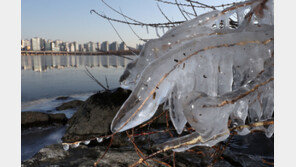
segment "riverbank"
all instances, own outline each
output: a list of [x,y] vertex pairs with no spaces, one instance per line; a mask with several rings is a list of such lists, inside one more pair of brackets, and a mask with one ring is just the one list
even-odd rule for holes
[[[23,166],[48,166],[52,165],[63,166],[92,166],[99,156],[103,155],[112,138],[98,138],[96,137],[105,136],[111,134],[110,129],[110,125],[112,120],[120,107],[129,95],[130,91],[124,90],[119,88],[109,92],[104,92],[96,93],[87,98],[77,109],[77,110],[67,122],[67,126],[57,127],[51,132],[47,130],[43,141],[49,139],[54,139],[56,143],[51,143],[46,146],[42,145],[42,148],[32,157],[22,162]],[[226,148],[217,159],[213,166],[270,166],[273,161],[273,138],[266,138],[264,134],[258,133],[254,133],[246,136],[235,136],[231,139]],[[155,146],[172,138],[170,135],[177,137],[177,135],[174,131],[166,132],[166,114],[161,114],[164,112],[161,106],[155,115],[160,117],[147,127],[134,130],[134,142],[146,156],[156,151]],[[132,164],[139,159],[138,155],[131,140],[127,137],[126,133],[120,133],[113,137],[112,145],[98,166],[127,166]],[[207,166],[214,162],[211,156],[218,149],[215,147],[210,148],[204,147],[199,147],[183,153],[176,153],[175,160],[177,166]],[[158,161],[162,161],[169,164],[173,164],[173,153],[170,151],[160,154],[154,158]],[[61,142],[74,142],[76,141],[84,141],[76,145],[62,145]],[[158,163],[149,159],[148,163],[154,166],[162,166]],[[222,142],[219,146],[223,148],[226,143]],[[169,128],[171,128],[171,123],[168,122]],[[45,131],[41,130],[40,135]],[[28,133],[27,136],[30,140]]]

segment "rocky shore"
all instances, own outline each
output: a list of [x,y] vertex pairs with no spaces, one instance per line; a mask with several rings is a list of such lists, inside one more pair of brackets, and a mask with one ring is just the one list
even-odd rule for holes
[[[67,128],[62,140],[64,142],[72,142],[91,139],[100,136],[111,134],[110,129],[111,122],[123,102],[128,98],[130,91],[119,88],[112,91],[100,92],[91,96],[85,101],[72,101],[62,104],[58,109],[63,110],[69,108],[77,108],[77,112],[68,121],[64,114],[51,114],[36,112],[26,112],[22,113],[22,128],[41,126],[46,126],[57,123],[63,124],[67,124]],[[273,136],[270,140],[260,133],[256,133],[243,137],[234,137],[230,142],[226,148],[212,166],[270,166],[273,161]],[[62,144],[55,144],[47,146],[41,150],[30,159],[22,162],[22,167],[37,166],[93,166],[93,164],[106,150],[110,142],[110,138],[104,140],[100,143],[95,140],[90,141],[88,145],[81,143],[79,147],[73,148],[70,146],[69,150],[64,150]],[[111,146],[104,158],[100,162],[99,166],[113,166],[117,167],[128,166],[136,162],[140,158],[135,150],[133,145],[125,133],[120,133],[115,136]],[[202,147],[191,150],[193,152],[175,153],[175,160],[176,166],[207,166],[212,164],[213,160],[210,155],[217,150],[210,148]],[[140,135],[134,138],[135,143],[146,156],[153,152],[157,151],[154,146],[163,142],[171,138],[169,133],[156,133],[148,135]],[[152,166],[163,166],[155,161],[162,161],[172,165],[173,163],[172,152],[169,151],[158,155],[152,159],[147,162]],[[145,132],[163,130],[166,128],[166,119],[164,114],[145,129],[141,129]],[[161,106],[155,115],[163,113]],[[134,133],[143,133],[141,130]],[[225,146],[224,141],[220,146]]]
[[27,111],[29,112],[22,112],[21,115],[21,126],[22,130],[29,128],[36,127],[41,127],[50,126],[56,124],[60,124],[64,125],[67,123],[68,119],[67,119],[65,114],[59,113],[61,114],[49,114],[41,112],[31,111]]

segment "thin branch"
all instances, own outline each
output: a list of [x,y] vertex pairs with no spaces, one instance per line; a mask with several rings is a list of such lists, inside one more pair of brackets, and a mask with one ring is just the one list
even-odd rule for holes
[[[129,23],[128,25],[129,27],[134,34],[138,39],[143,41],[146,42],[148,41],[148,39],[144,39],[139,36],[133,29]],[[125,16],[122,17],[125,19],[126,23],[127,21],[127,20]],[[122,12],[120,8],[121,14]]]
[[193,10],[196,17],[197,17],[197,14],[193,5],[192,2],[189,2]]
[[[229,6],[234,5],[238,3],[241,3],[239,2],[234,2],[232,3],[217,5],[208,6],[207,4],[206,7],[204,3],[204,5],[192,5],[193,7],[198,8],[209,8],[213,9],[213,7],[216,8],[226,7]],[[177,5],[177,3],[164,0],[155,0],[155,1],[167,4],[173,5]],[[192,6],[188,4],[178,3],[178,5],[187,7],[191,7]],[[197,1],[186,1],[189,2],[193,2],[193,3]],[[245,1],[240,1],[243,2]]]
[[92,14],[94,13],[103,18],[108,20],[117,22],[127,24],[139,26],[143,26],[158,27],[163,28],[161,27],[171,28],[169,27],[174,27],[174,24],[180,24],[184,22],[184,21],[169,22],[163,23],[144,23],[144,24],[129,22],[125,21],[112,18],[108,17],[105,15],[101,14],[96,11],[92,9],[90,12]]
[[101,157],[97,159],[98,160],[94,163],[94,167],[96,167],[106,154],[111,146],[112,145],[113,137],[114,137],[112,134],[111,139],[109,145],[108,144],[107,148]]
[[184,14],[185,12],[187,16],[188,15],[195,16],[195,14],[188,12],[184,10],[183,9]]
[[135,55],[138,55],[132,51],[131,47],[130,47],[127,45],[126,44],[116,29],[110,20],[108,20],[108,21],[118,36],[124,44],[125,45],[126,45],[131,52]]
[[121,12],[120,12],[113,8],[103,0],[101,0],[105,5],[115,12],[121,15],[125,18],[127,18],[137,23],[141,24],[145,24],[145,23],[138,21],[126,15]]
[[185,1],[195,3],[202,6],[203,6],[207,8],[211,8],[211,9],[215,10],[217,9],[213,6],[210,6],[206,4],[196,1],[188,0]]
[[[173,5],[177,5],[177,4],[181,6],[190,7],[190,5],[186,4],[172,2],[163,0],[154,0],[156,1],[167,4]],[[203,6],[195,6],[194,4],[194,7],[201,8],[206,8]]]
[[104,89],[106,90],[104,91],[109,91],[109,89],[108,89],[95,78],[87,68],[85,65],[86,72],[85,70],[85,72],[89,77]]
[[180,6],[181,9],[182,7],[182,11],[186,14],[189,19],[190,21],[191,19],[191,18],[188,13],[190,13],[186,11],[183,6]]
[[188,20],[182,11],[180,7],[178,2],[176,1],[178,0],[175,0],[177,6],[179,10],[183,16],[186,20],[187,21]]
[[107,89],[109,89],[108,80],[107,81],[107,76],[105,74],[105,78]]
[[157,6],[161,13],[166,19],[167,21],[171,23],[171,21],[164,13],[161,9],[158,3],[157,2]]

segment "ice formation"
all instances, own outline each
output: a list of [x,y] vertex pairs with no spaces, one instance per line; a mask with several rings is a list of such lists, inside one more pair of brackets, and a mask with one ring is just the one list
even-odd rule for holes
[[[177,132],[181,134],[186,123],[191,125],[195,132],[186,136],[164,143],[165,149],[172,148],[176,151],[182,151],[194,146],[212,146],[228,137],[229,133],[228,122],[230,118],[233,126],[237,126],[273,119],[273,38],[274,34],[273,13],[273,0],[252,0],[236,4],[222,11],[213,11],[202,15],[184,23],[170,30],[160,38],[148,41],[145,45],[138,58],[133,62],[129,64],[120,79],[122,87],[131,89],[132,93],[120,109],[112,122],[111,127],[112,132],[120,132],[134,127],[150,119],[154,114],[159,105],[165,102],[170,113],[171,120]],[[253,128],[265,131],[267,138],[273,135],[273,125]],[[245,127],[237,130],[238,134],[245,135],[249,133],[252,128]]]

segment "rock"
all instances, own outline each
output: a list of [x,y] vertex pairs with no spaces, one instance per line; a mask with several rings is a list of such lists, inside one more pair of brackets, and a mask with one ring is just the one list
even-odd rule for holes
[[[64,151],[61,144],[51,145],[46,147],[42,149],[30,159],[22,162],[22,167],[32,167],[36,166],[40,167],[55,166],[67,166],[84,167],[88,166],[92,167],[97,158],[101,156],[105,152],[106,148],[101,146],[92,147],[88,147],[83,145],[76,148],[71,148],[67,151]],[[127,166],[132,164],[136,162],[139,158],[136,152],[132,148],[130,149],[124,148],[126,149],[120,148],[110,148],[104,158],[100,162],[98,166],[111,167],[118,167]],[[154,163],[151,160],[147,161],[152,164]],[[152,166],[157,166],[156,164]],[[142,164],[138,166],[143,166]]]
[[65,142],[73,142],[79,140],[83,140],[94,137],[105,135],[110,133],[110,125],[117,112],[121,106],[128,97],[130,93],[130,91],[119,88],[113,91],[108,91],[97,93],[88,98],[84,103],[84,104],[79,107],[77,111],[68,122],[69,125],[67,129],[65,134],[62,139]]
[[49,114],[50,121],[54,123],[63,123],[63,124],[67,122],[68,119],[67,118],[65,114],[61,113],[56,113],[58,114]]
[[66,124],[67,120],[66,115],[61,113],[57,114],[50,114],[39,112],[29,111],[27,112],[22,112],[21,115],[21,128],[24,129],[32,127],[47,126],[54,124]]
[[65,100],[69,99],[69,96],[59,96],[61,97],[57,97],[56,100]]
[[69,109],[76,108],[82,105],[84,102],[80,100],[74,100],[67,102],[60,105],[61,106],[56,107],[56,110],[61,111],[59,110],[64,110]]

